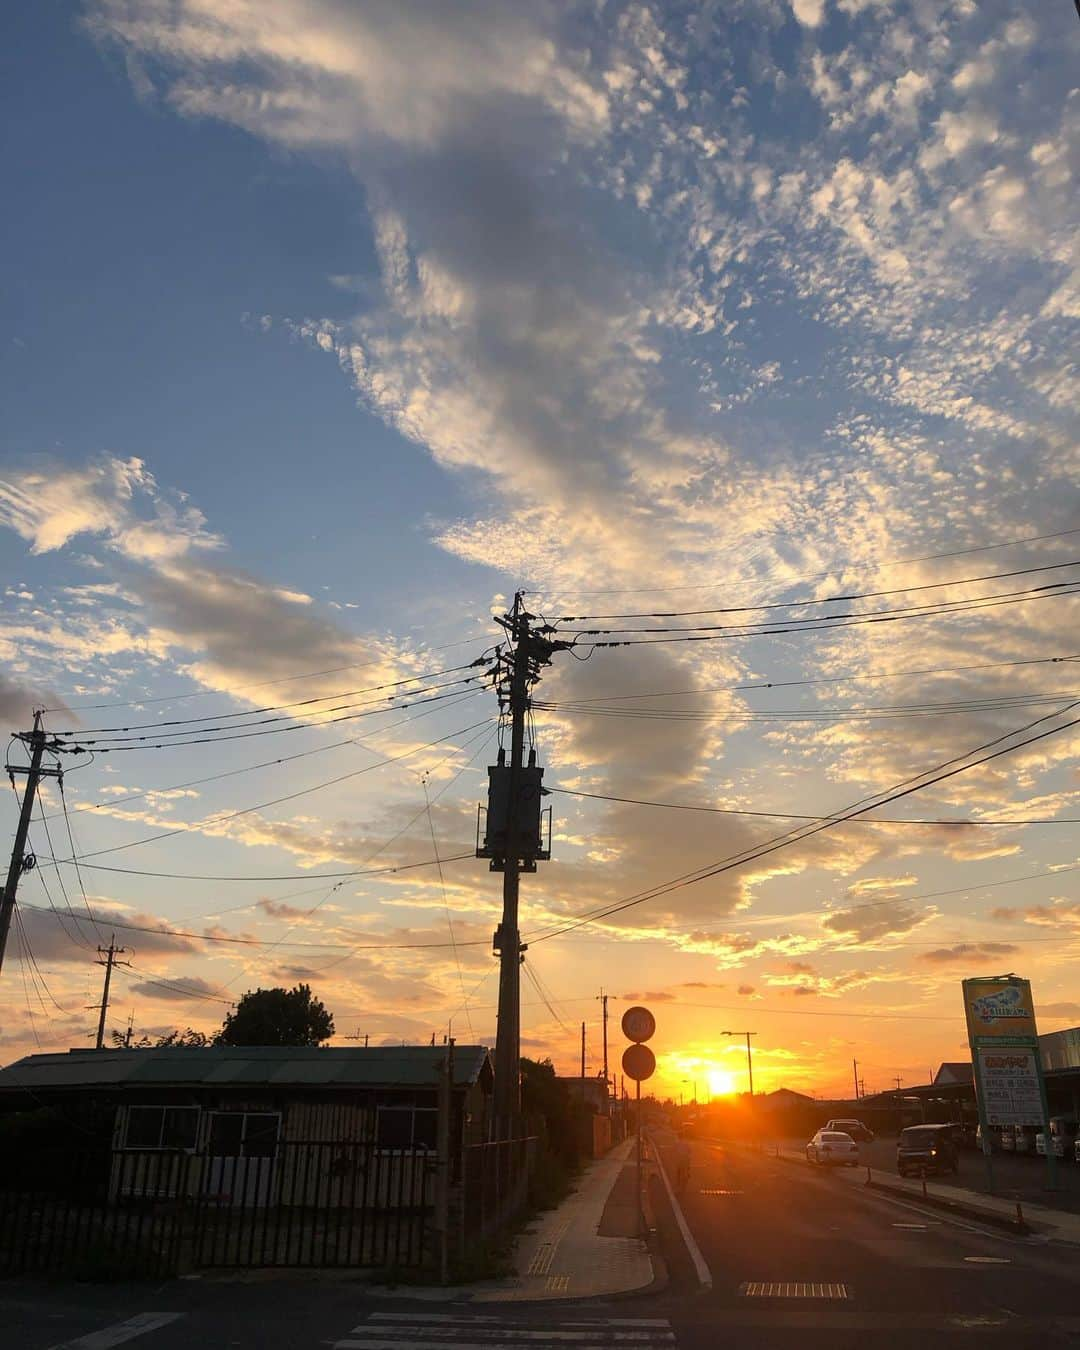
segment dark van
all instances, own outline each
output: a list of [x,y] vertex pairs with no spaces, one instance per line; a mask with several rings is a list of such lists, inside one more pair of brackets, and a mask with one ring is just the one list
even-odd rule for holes
[[905,1128],[900,1132],[897,1148],[897,1168],[900,1176],[950,1172],[955,1174],[959,1171],[958,1152],[954,1137],[955,1126],[924,1124]]

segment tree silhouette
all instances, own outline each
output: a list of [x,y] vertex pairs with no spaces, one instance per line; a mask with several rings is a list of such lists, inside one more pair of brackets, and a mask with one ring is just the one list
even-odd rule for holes
[[329,1038],[334,1032],[334,1018],[321,1001],[313,997],[308,984],[299,984],[289,991],[282,987],[245,992],[234,1010],[228,1014],[214,1042],[224,1046],[318,1046]]

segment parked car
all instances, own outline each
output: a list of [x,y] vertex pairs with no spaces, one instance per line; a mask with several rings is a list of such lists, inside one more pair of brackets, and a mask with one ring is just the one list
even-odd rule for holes
[[[1073,1118],[1065,1116],[1052,1116],[1049,1123],[1052,1149],[1055,1156],[1064,1160],[1070,1160],[1077,1156],[1077,1145],[1080,1141],[1080,1122]],[[1035,1137],[1036,1152],[1041,1156],[1046,1156],[1046,1138],[1041,1130]]]
[[829,1120],[823,1128],[825,1131],[845,1133],[858,1143],[868,1143],[874,1141],[874,1133],[862,1122],[854,1118]]
[[957,1173],[959,1169],[958,1152],[950,1132],[953,1127],[946,1125],[921,1125],[907,1127],[900,1132],[897,1148],[897,1168],[900,1176],[948,1172]]
[[858,1145],[848,1133],[823,1128],[816,1133],[806,1147],[807,1161],[822,1165],[840,1166],[844,1165],[857,1166],[859,1162]]

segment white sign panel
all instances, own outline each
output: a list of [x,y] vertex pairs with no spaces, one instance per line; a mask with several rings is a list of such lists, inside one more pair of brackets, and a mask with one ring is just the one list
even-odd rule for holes
[[987,1123],[992,1126],[1027,1125],[1040,1126],[1044,1123],[1036,1050],[1024,1048],[982,1048],[978,1052]]

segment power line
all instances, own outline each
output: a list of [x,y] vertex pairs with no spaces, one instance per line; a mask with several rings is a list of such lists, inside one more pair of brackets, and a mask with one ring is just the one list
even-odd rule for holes
[[852,593],[842,593],[824,597],[679,611],[660,611],[590,614],[563,616],[553,621],[558,624],[589,620],[608,620],[689,617],[701,615],[742,613],[794,608],[834,603],[846,603],[869,598],[879,598],[919,591],[980,583],[1072,567],[1080,566],[1080,559],[1021,569],[894,588]]
[[927,703],[904,705],[870,705],[865,707],[762,710],[742,709],[715,711],[704,709],[658,709],[594,705],[581,706],[573,703],[554,701],[536,701],[533,706],[539,711],[571,716],[693,723],[737,723],[741,725],[758,722],[822,722],[905,720],[947,716],[954,716],[1067,703],[1077,698],[1077,691],[1057,691],[1049,693],[954,701],[950,703]]
[[[976,759],[971,758],[988,747],[1022,734],[1050,717],[1061,716],[1060,712],[1047,715],[932,769],[909,778],[882,793],[873,794],[874,800],[862,805],[868,799],[861,799],[850,808],[809,826],[787,832],[758,846],[753,846],[715,864],[711,864],[584,915],[559,928],[529,939],[534,943],[560,936],[579,927],[710,878],[804,840],[850,818],[918,791],[1080,724],[1078,718]],[[971,762],[954,767],[962,758]]]
[[958,666],[946,666],[896,671],[886,671],[874,674],[847,673],[834,676],[815,677],[793,680],[764,680],[724,686],[696,687],[684,689],[621,694],[615,693],[574,700],[577,705],[661,697],[679,697],[692,694],[734,692],[809,686],[840,683],[872,683],[877,681],[927,675],[939,675],[1032,665],[1080,661],[1080,653],[1046,658],[1036,658],[1014,661],[976,663]]
[[[350,663],[323,670],[303,672],[296,675],[258,682],[227,691],[208,689],[198,690],[180,694],[94,704],[65,705],[43,709],[46,713],[91,711],[122,707],[139,707],[168,702],[178,702],[209,696],[223,696],[234,697],[249,689],[264,688],[302,680],[318,678],[345,671],[379,664],[388,658],[377,657],[362,662]],[[483,640],[479,638],[467,638],[425,649],[431,653],[448,650]]]
[[[354,778],[408,758],[477,728],[491,724],[491,718],[486,718],[481,721],[420,746],[363,767],[282,796],[249,806],[206,820],[149,835],[123,844],[79,855],[79,861],[121,851],[185,833],[199,832],[203,827],[220,825],[244,815],[295,799]],[[75,861],[71,858],[63,861]]]
[[[286,756],[281,756],[179,783],[138,791],[103,801],[74,807],[75,815],[113,808],[153,795],[163,795],[270,767],[275,767],[348,746],[357,746],[369,753],[376,754],[359,738],[353,736]],[[456,707],[458,703],[448,702],[440,709],[430,709],[382,726],[376,734],[383,735],[390,731],[429,716],[434,712]],[[463,703],[473,696],[473,691],[467,691],[458,702]],[[58,819],[61,813],[54,813],[46,819]],[[317,724],[312,724],[312,729],[317,729]]]
[[[92,736],[110,733],[123,733],[150,728],[184,726],[211,721],[224,721],[242,717],[254,717],[290,708],[309,707],[317,703],[324,703],[336,698],[342,698],[420,683],[463,670],[472,669],[485,663],[482,656],[477,661],[374,686],[363,687],[281,704],[196,717],[104,727],[76,728],[53,732],[54,737],[73,738],[82,741]],[[444,681],[431,687],[436,688],[473,681],[481,677],[475,675]],[[388,695],[385,700],[369,700],[373,702],[387,701],[402,697],[411,697],[426,690],[410,690],[406,695]]]
[[[1038,599],[1066,597],[1080,593],[1080,581],[1064,581],[1031,588],[956,601],[939,601],[932,604],[871,611],[849,611],[836,614],[753,623],[703,625],[699,624],[679,627],[562,629],[576,638],[620,634],[707,634],[727,633],[733,636],[764,636],[776,633],[814,632],[856,626],[861,623],[909,620],[917,618],[934,618],[1008,604],[1024,603]],[[598,647],[635,644],[620,642],[591,644]],[[708,640],[703,637],[682,640]]]
[[[429,859],[421,862],[400,864],[376,869],[365,869],[328,873],[301,873],[255,876],[243,876],[232,874],[198,874],[125,868],[82,862],[82,866],[86,869],[118,874],[168,879],[225,882],[275,882],[280,881],[332,879],[337,878],[345,879],[362,876],[386,874],[435,865],[435,859]],[[443,865],[475,857],[474,851],[447,856],[441,859]],[[57,859],[48,859],[51,865],[58,865]]]
[[[222,729],[229,734],[210,734],[197,736],[184,740],[166,740],[156,741],[149,735],[116,738],[114,742],[102,745],[94,737],[68,741],[52,738],[48,748],[73,753],[91,747],[95,753],[100,754],[149,749],[171,749],[204,744],[217,744],[237,740],[321,727],[407,709],[475,695],[482,691],[454,691],[408,702],[388,704],[384,707],[329,717],[318,723],[294,721],[283,726],[273,725],[264,730],[249,730],[234,732],[227,728],[207,728],[208,734]],[[249,724],[257,728],[283,719],[267,719],[262,723]]]
[[[830,819],[818,815],[710,806],[701,804],[671,802],[643,799],[564,788],[549,788],[552,793],[602,801],[663,809],[677,810],[744,817],[795,820],[814,822]],[[925,827],[948,826],[966,827],[979,826],[1002,826],[1080,824],[1080,817],[1072,818],[999,819],[952,819],[868,818],[852,822],[862,825],[908,825]]]

